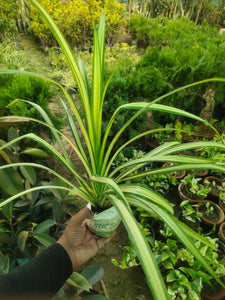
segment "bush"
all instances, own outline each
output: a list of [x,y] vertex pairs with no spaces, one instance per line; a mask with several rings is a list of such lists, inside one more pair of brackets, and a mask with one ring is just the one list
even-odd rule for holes
[[[217,29],[211,27],[205,22],[200,26],[184,18],[179,20],[170,20],[166,19],[158,20],[155,19],[148,22],[151,36],[150,42],[150,46],[140,60],[131,76],[130,86],[128,87],[130,99],[141,98],[152,100],[175,88],[206,78],[217,77],[223,77],[225,65],[225,54],[224,50],[225,42],[225,37],[219,34]],[[167,99],[167,104],[186,110],[193,113],[199,114],[206,104],[204,99],[206,92],[211,88],[215,94],[215,102],[216,106],[220,104],[219,112],[223,111],[225,107],[222,95],[224,94],[225,90],[224,84],[216,84],[210,83],[204,85],[193,87],[175,95]],[[158,112],[154,119],[158,122],[166,121],[165,123],[173,121],[175,116],[165,120],[163,116]],[[217,114],[213,117],[219,118]]]
[[145,48],[148,47],[150,40],[149,20],[142,16],[135,15],[131,17],[129,26],[129,30],[132,37],[132,39],[136,41],[137,47],[141,48]]
[[[21,99],[31,101],[41,106],[51,117],[56,127],[59,128],[62,126],[62,115],[59,119],[59,115],[53,115],[49,108],[49,101],[53,98],[54,94],[50,87],[49,83],[37,78],[31,77],[27,77],[16,75],[10,83],[2,89],[0,96],[0,107],[4,115],[10,114],[14,115],[18,115],[42,120],[42,118],[36,109],[26,103],[20,101],[13,104],[9,105],[13,100],[17,99]],[[21,134],[24,134],[31,130],[39,136],[42,126],[40,124],[33,122],[31,123],[25,123],[20,125],[20,130]]]
[[[129,88],[130,90],[130,74],[132,74],[133,62],[129,57],[120,60],[119,66],[116,70],[108,88],[107,91],[104,103],[103,112],[103,120],[107,123],[111,117],[114,112],[116,107],[137,100],[136,98],[129,98],[130,93]],[[145,127],[146,118],[143,113],[143,115],[136,119],[129,127],[127,131],[123,134],[122,138],[126,139],[127,138],[131,139],[139,133],[141,133]],[[122,126],[133,114],[131,111],[125,111],[127,110],[121,112],[115,121],[111,130],[110,136],[114,136],[114,134],[118,132]],[[118,147],[123,144],[123,141],[121,138],[117,143]],[[106,74],[107,72],[111,73],[111,67],[108,71],[106,68]],[[135,146],[138,148],[138,145]]]
[[18,11],[18,5],[17,1],[13,0],[1,0],[0,3],[0,42],[2,42],[6,37],[10,37],[16,34],[17,32],[16,22]]
[[[112,43],[116,38],[120,28],[124,28],[126,22],[125,5],[120,3],[116,0],[111,1],[109,0],[102,1],[92,0],[87,1],[79,0],[60,1],[54,0],[53,1],[47,0],[41,0],[40,2],[46,9],[56,22],[65,36],[70,45],[78,47],[88,47],[92,44],[93,30],[93,21],[97,24],[98,20],[99,20],[102,8],[104,8],[107,26],[106,34],[108,43]],[[47,26],[43,21],[34,8],[31,9],[31,28],[35,36],[39,39],[43,46],[58,46]]]

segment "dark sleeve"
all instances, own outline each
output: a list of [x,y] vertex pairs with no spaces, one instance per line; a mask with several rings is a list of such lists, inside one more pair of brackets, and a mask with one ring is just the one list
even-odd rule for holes
[[70,259],[66,251],[60,244],[56,243],[45,250],[40,254],[22,266],[13,269],[10,273],[0,276],[0,299],[4,299],[8,296],[12,297],[15,296],[20,297],[24,297],[29,295],[33,297],[43,296],[45,298],[51,298],[62,286],[68,278],[72,273],[72,264]]

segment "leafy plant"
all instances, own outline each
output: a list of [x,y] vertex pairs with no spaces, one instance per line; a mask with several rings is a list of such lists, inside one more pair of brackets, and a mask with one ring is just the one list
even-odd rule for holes
[[[200,299],[200,294],[203,288],[203,286],[211,280],[211,276],[207,275],[192,254],[180,244],[177,240],[172,237],[170,237],[166,234],[167,238],[165,242],[151,238],[149,242],[153,250],[154,255],[164,277],[165,282],[167,286],[168,294],[175,299],[186,299],[188,296],[191,299]],[[200,242],[194,241],[193,242],[202,254],[219,275],[221,276],[225,273],[225,269],[223,263],[218,261],[218,251],[217,239],[213,239],[210,237],[206,237],[206,238],[210,244],[216,246],[216,250],[205,244]],[[112,263],[120,268],[125,269],[138,266],[139,262],[132,243],[124,248],[125,253],[123,254],[121,262],[119,263],[114,259],[112,259]]]
[[[109,25],[106,31],[107,40],[109,44],[116,41],[119,32],[125,27],[127,20],[125,10],[125,5],[116,0],[112,1],[107,0],[105,1],[100,1],[92,0],[84,3],[82,0],[69,0],[66,4],[62,1],[58,2],[54,2],[47,0],[41,0],[40,3],[46,8],[53,19],[57,24],[71,45],[87,48],[91,45],[93,38],[93,26],[92,28],[93,21],[97,23],[100,17],[102,8],[105,8],[106,20]],[[40,41],[43,46],[57,46],[57,42],[48,27],[43,21],[33,5],[30,13],[31,20],[30,24],[34,34]]]
[[180,181],[184,183],[185,190],[187,194],[188,195],[193,199],[202,199],[206,198],[211,189],[210,187],[204,185],[199,183],[200,180],[201,182],[201,178],[199,178],[195,177],[195,173],[192,172],[187,175]]
[[196,211],[196,209],[194,209],[193,204],[192,206],[188,200],[185,200],[181,202],[180,206],[182,210],[182,212],[181,212],[183,217],[188,220],[192,222],[195,222],[196,220],[200,221],[200,216],[202,215],[201,213]]
[[[55,190],[53,186],[60,182],[56,179],[46,181],[44,173],[37,175],[33,167],[24,163],[20,163],[19,167],[10,169],[6,167],[8,163],[21,161],[21,157],[28,155],[43,157],[48,157],[47,153],[40,149],[21,149],[18,141],[0,152],[0,165],[3,166],[0,172],[1,179],[0,188],[0,193],[2,200],[9,195],[15,195],[26,189],[42,186],[40,190],[23,195],[13,203],[11,202],[0,209],[0,245],[1,249],[0,256],[0,273],[6,273],[17,265],[23,264],[44,248],[56,242],[67,224],[67,211],[70,209],[77,210],[78,208],[70,203],[71,201],[66,192],[62,190]],[[87,290],[90,288],[87,280],[83,277],[83,273],[79,274],[74,272],[67,282],[71,285]],[[15,128],[11,127],[8,131],[8,138],[11,142],[19,136]],[[92,277],[101,271],[102,275],[102,270],[94,268],[91,273]],[[0,144],[7,143],[0,139]],[[90,275],[88,269],[85,274]]]
[[2,0],[0,4],[0,42],[6,38],[8,37],[8,38],[13,36],[17,34],[16,21],[17,16],[18,12],[18,3],[12,0]]
[[151,189],[163,195],[167,193],[170,190],[171,186],[176,186],[178,183],[176,179],[177,178],[172,177],[172,175],[170,174],[157,174],[159,175],[146,176],[146,180],[145,181]]
[[[37,119],[41,118],[40,114],[31,106],[28,103],[15,101],[14,100],[20,99],[29,100],[34,102],[41,106],[51,118],[55,127],[58,129],[62,128],[62,124],[63,116],[58,113],[54,114],[50,111],[49,106],[49,102],[52,102],[55,94],[52,90],[50,84],[38,78],[31,78],[27,77],[15,76],[12,82],[4,87],[0,96],[0,108],[5,111],[4,115],[12,114],[13,115],[19,115]],[[27,122],[20,126],[20,131],[22,135],[27,132],[29,127],[35,134],[40,134],[41,130],[43,131],[43,127],[39,123],[34,124],[28,123]],[[46,130],[50,133],[51,134],[50,130]]]
[[224,214],[222,208],[214,202],[212,201],[206,200],[205,202],[204,200],[198,204],[196,209],[200,212],[202,213],[202,220],[203,218],[205,222],[211,224],[220,224],[224,219]]
[[[168,299],[169,297],[153,254],[143,233],[134,217],[130,206],[137,206],[160,217],[196,258],[206,271],[220,282],[214,271],[193,244],[191,236],[208,244],[201,236],[185,227],[173,216],[173,211],[170,204],[166,199],[147,187],[126,182],[135,178],[166,172],[163,168],[144,171],[132,174],[153,161],[171,161],[180,164],[173,166],[173,170],[188,169],[214,168],[224,173],[225,167],[214,164],[213,160],[208,160],[177,155],[171,155],[183,150],[204,147],[218,147],[225,150],[225,145],[209,142],[200,142],[181,145],[176,142],[166,143],[155,149],[145,154],[143,158],[136,159],[124,163],[111,172],[111,166],[116,157],[124,148],[143,136],[151,133],[151,130],[140,134],[123,144],[118,150],[114,151],[114,147],[124,131],[142,113],[148,110],[154,110],[186,116],[207,123],[200,118],[184,111],[156,103],[177,91],[184,90],[189,87],[210,81],[225,81],[224,79],[210,79],[180,88],[149,103],[145,102],[137,102],[123,105],[114,112],[102,137],[102,115],[104,100],[109,81],[103,86],[105,31],[104,13],[102,13],[97,31],[94,27],[94,42],[91,89],[89,86],[86,72],[81,60],[75,61],[72,50],[54,22],[36,0],[30,0],[45,20],[58,42],[65,55],[78,89],[82,108],[82,114],[74,101],[59,83],[37,74],[15,70],[1,70],[0,74],[16,74],[33,76],[42,78],[56,85],[63,93],[70,108],[64,103],[64,108],[73,136],[73,141],[55,129],[49,118],[43,109],[35,103],[28,101],[28,103],[37,109],[44,118],[44,122],[36,121],[51,129],[54,136],[61,149],[62,153],[58,152],[55,148],[40,137],[32,133],[29,133],[1,146],[1,151],[21,139],[28,138],[38,142],[61,162],[71,173],[73,178],[71,182],[62,176],[41,164],[29,163],[30,166],[44,169],[62,180],[64,185],[54,185],[54,190],[63,190],[68,192],[68,196],[79,197],[97,207],[105,208],[112,204],[120,216],[133,243],[147,280],[149,286],[152,292],[154,299],[159,300]],[[137,111],[119,130],[109,141],[109,132],[120,112],[127,109]],[[61,139],[62,137],[71,146],[86,170],[86,174],[82,176],[71,160]],[[29,193],[43,189],[43,185],[24,191],[1,202],[0,207],[7,205],[17,198]],[[21,164],[7,164],[8,168],[15,167]],[[74,114],[75,122],[70,112]],[[73,184],[76,177],[77,184]],[[11,115],[11,119],[16,118]],[[2,116],[1,120],[6,119]]]
[[224,204],[225,204],[225,182],[223,182],[221,187],[220,192],[219,198],[221,199]]
[[208,202],[205,204],[206,210],[204,211],[204,215],[209,216],[210,216],[210,214],[214,212],[214,208],[215,209],[213,205],[212,206],[210,202]]

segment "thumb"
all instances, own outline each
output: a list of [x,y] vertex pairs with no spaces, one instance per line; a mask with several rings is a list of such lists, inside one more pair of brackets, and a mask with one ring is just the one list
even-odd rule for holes
[[81,225],[82,222],[89,216],[91,211],[90,210],[89,208],[85,207],[82,209],[77,213],[73,216],[71,220],[74,225],[77,224],[77,225]]

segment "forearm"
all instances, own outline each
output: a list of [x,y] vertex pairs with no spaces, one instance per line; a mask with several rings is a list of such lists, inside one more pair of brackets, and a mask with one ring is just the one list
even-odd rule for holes
[[9,273],[0,277],[0,297],[2,300],[6,296],[20,296],[20,297],[29,295],[33,297],[41,295],[47,297],[51,297],[60,289],[67,279],[72,273],[72,264],[70,259],[66,251],[60,244],[57,243],[45,250],[39,255],[24,265],[15,269]]

